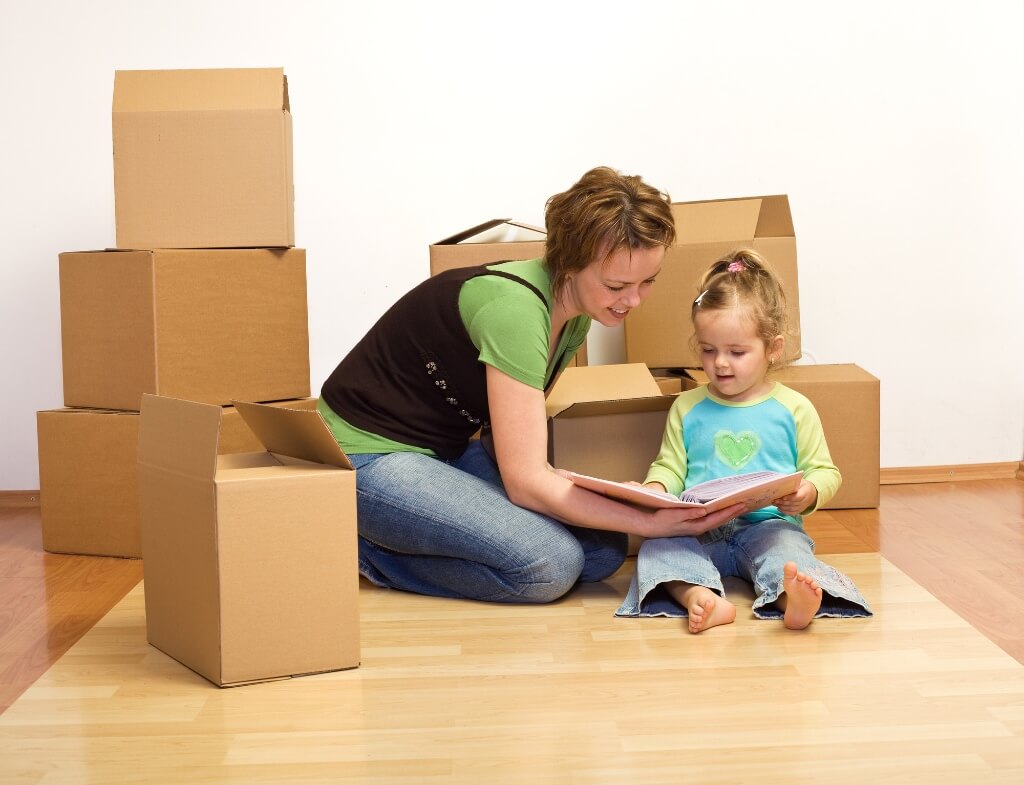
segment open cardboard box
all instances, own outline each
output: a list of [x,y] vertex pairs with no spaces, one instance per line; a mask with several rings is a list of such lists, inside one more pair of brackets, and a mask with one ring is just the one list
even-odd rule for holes
[[450,269],[504,261],[531,259],[544,256],[546,233],[544,229],[508,219],[493,219],[430,245],[429,250],[431,276]]
[[797,359],[801,353],[799,334],[800,316],[795,233],[787,195],[767,196],[671,204],[677,231],[676,243],[667,250],[661,274],[644,303],[632,312],[624,327],[625,349],[627,362],[644,362],[651,368],[700,367],[700,360],[691,344],[690,304],[699,295],[698,282],[710,265],[727,253],[740,248],[750,248],[762,254],[780,277],[787,298],[788,316],[795,333],[787,342],[787,359]]
[[217,685],[228,686],[355,667],[359,664],[359,584],[357,557],[355,472],[318,413],[237,401],[234,405],[266,449],[260,451],[218,456],[217,446],[223,412],[219,406],[148,395],[142,401],[139,449],[139,493],[148,642]]
[[668,410],[674,399],[674,395],[666,395],[645,365],[634,363],[566,368],[547,398],[549,463],[554,467],[617,481],[642,480],[660,447]]
[[294,208],[292,122],[286,76],[281,68],[115,71],[112,116],[116,236],[117,247],[133,249],[239,247],[285,247],[294,245]]
[[[65,408],[37,412],[37,432],[39,459],[41,527],[43,548],[48,552],[129,558],[141,558],[138,497],[138,471],[139,411]],[[217,449],[222,454],[261,450],[262,445],[233,406],[223,407]],[[316,397],[274,402],[268,405],[307,410],[316,409]]]
[[[695,386],[693,379],[683,376],[655,378],[643,363],[627,363],[566,369],[547,398],[549,463],[555,467],[615,481],[643,480],[661,445],[668,411],[680,390]],[[630,534],[628,552],[635,554],[643,538]]]
[[310,396],[306,264],[304,249],[186,249],[168,250],[67,252],[59,255],[61,325],[65,406],[138,410],[144,392],[223,405],[235,398],[265,402]]

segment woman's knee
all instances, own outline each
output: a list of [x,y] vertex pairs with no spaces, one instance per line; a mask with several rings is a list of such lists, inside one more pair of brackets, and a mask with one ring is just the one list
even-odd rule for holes
[[505,577],[514,596],[510,600],[535,603],[546,603],[559,599],[572,589],[579,580],[586,564],[582,549],[574,543],[569,547],[555,548],[524,565],[506,572]]
[[628,535],[618,532],[602,532],[602,535],[594,547],[585,550],[584,565],[579,578],[580,582],[596,582],[606,579],[619,570],[625,561],[628,552],[629,540]]

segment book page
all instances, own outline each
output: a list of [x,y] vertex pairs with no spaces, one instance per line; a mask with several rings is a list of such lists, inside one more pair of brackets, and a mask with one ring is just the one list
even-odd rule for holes
[[[686,492],[681,499],[640,486],[616,482],[570,472],[569,477],[575,484],[601,494],[624,501],[652,508],[695,507],[711,512],[742,502],[748,512],[770,505],[774,500],[793,492],[799,487],[802,473],[783,474],[774,472],[762,472],[723,478],[698,485]],[[718,484],[719,492],[709,499],[706,493],[700,494],[704,501],[695,501],[688,496],[694,489],[705,488],[713,484]]]

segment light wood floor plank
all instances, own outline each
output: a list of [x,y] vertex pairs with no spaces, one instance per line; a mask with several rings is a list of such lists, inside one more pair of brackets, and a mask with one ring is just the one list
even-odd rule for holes
[[740,612],[736,623],[692,637],[671,619],[617,619],[612,615],[630,575],[629,565],[603,586],[588,587],[544,608],[510,607],[409,596],[361,584],[363,663],[359,669],[224,690],[215,687],[145,643],[144,583],[135,588],[0,718],[0,760],[12,783],[318,783],[325,782],[396,783],[761,783],[809,776],[832,783],[1015,783],[1024,782],[1024,667],[879,554],[836,554],[828,560],[852,576],[877,610],[873,619],[821,619],[797,634],[750,616],[751,592],[739,581],[726,585]]
[[[494,783],[754,783],[810,777],[835,783],[1024,783],[1024,677],[1024,482],[982,479],[959,483],[883,487],[880,509],[821,511],[807,522],[821,554],[852,575],[878,612],[868,620],[818,620],[800,634],[741,615],[736,624],[689,637],[673,619],[613,619],[631,566],[603,585],[586,586],[553,606],[508,608],[401,595],[362,584],[364,664],[357,670],[227,690],[217,688],[145,644],[140,562],[44,554],[39,543],[38,508],[0,513],[0,713],[0,767],[1,783]],[[749,610],[749,590],[730,582],[733,599]]]

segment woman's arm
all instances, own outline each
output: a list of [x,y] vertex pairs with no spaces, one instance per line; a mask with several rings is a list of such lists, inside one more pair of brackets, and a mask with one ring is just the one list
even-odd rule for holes
[[547,462],[547,423],[543,391],[531,387],[490,366],[486,366],[490,419],[496,457],[507,494],[513,503],[573,525],[630,533],[648,538],[699,534],[722,524],[741,512],[743,507],[739,505],[704,516],[699,516],[700,511],[686,508],[651,510],[636,508],[580,488],[554,471]]

